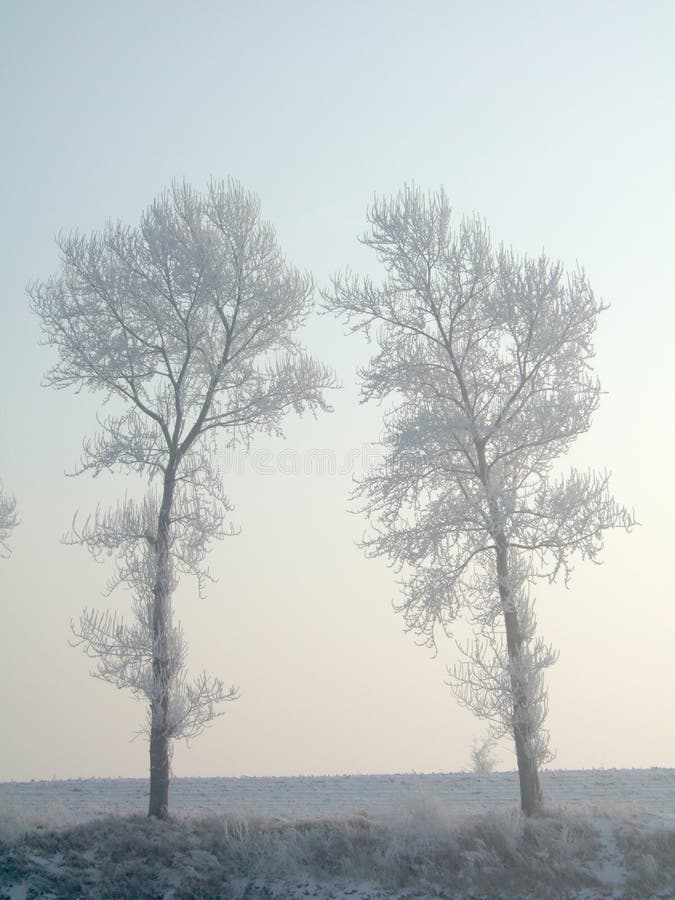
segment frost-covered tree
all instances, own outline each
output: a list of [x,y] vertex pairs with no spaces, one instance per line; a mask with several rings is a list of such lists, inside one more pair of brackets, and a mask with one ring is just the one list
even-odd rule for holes
[[18,518],[16,510],[16,499],[11,495],[6,492],[0,480],[0,556],[4,557],[8,557],[11,553],[8,541],[14,529],[18,523]]
[[495,747],[495,740],[491,732],[489,732],[481,741],[474,737],[470,750],[472,769],[473,774],[489,774],[493,772],[496,766]]
[[375,252],[387,275],[381,285],[348,272],[334,277],[332,289],[324,294],[325,305],[379,343],[379,351],[361,374],[363,400],[391,398],[393,405],[384,418],[384,459],[363,478],[356,491],[373,529],[363,542],[368,555],[387,557],[401,573],[401,610],[407,627],[433,647],[438,627],[449,633],[460,615],[472,622],[476,638],[462,648],[464,661],[450,671],[450,683],[461,702],[491,723],[493,738],[509,731],[515,743],[523,811],[533,814],[542,802],[537,768],[548,756],[544,671],[556,654],[537,637],[530,588],[539,579],[569,578],[572,555],[597,560],[605,528],[631,526],[632,517],[609,496],[607,475],[573,471],[562,477],[554,464],[589,426],[601,390],[591,371],[592,337],[602,305],[597,302],[582,270],[565,273],[561,265],[546,258],[519,257],[504,247],[494,248],[482,220],[468,217],[454,226],[446,194],[427,195],[408,186],[393,199],[376,199],[368,214],[371,230],[361,240]]
[[219,703],[236,695],[205,674],[190,684],[185,677],[185,640],[172,612],[172,596],[180,573],[195,574],[201,592],[209,573],[204,564],[210,543],[229,530],[224,520],[230,509],[218,465],[217,443],[247,442],[256,431],[279,434],[285,412],[329,409],[322,392],[333,384],[333,375],[306,353],[294,335],[312,309],[312,277],[286,265],[271,225],[261,219],[259,200],[236,183],[212,183],[203,195],[177,181],[145,211],[137,228],[109,223],[101,233],[60,235],[61,269],[59,276],[28,287],[32,307],[41,320],[45,342],[58,350],[58,360],[45,376],[48,386],[100,392],[113,409],[93,439],[85,440],[80,472],[133,471],[148,485],[141,500],[127,497],[114,509],[98,510],[80,526],[76,520],[69,540],[85,545],[94,556],[112,556],[116,563],[110,587],[125,585],[133,595],[133,620],[127,624],[114,614],[85,610],[75,632],[87,653],[98,659],[97,675],[148,699],[149,705],[150,781],[149,815],[167,816],[171,740],[196,735],[215,714]]

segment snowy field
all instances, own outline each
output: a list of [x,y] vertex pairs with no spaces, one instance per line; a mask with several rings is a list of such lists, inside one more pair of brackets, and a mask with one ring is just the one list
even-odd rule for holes
[[[516,771],[488,775],[460,774],[416,774],[251,778],[175,778],[170,790],[171,812],[177,815],[229,814],[292,817],[368,815],[372,818],[386,820],[426,806],[442,805],[450,815],[459,817],[496,810],[506,811],[519,807],[518,777]],[[611,770],[543,771],[541,780],[547,806],[568,808],[589,813],[606,812],[622,816],[663,821],[675,825],[675,769]],[[33,781],[26,783],[0,783],[0,809],[12,809],[31,819],[77,824],[97,815],[146,814],[149,783],[144,779],[88,779],[63,781]]]
[[548,815],[532,822],[518,815],[518,774],[416,774],[328,777],[174,779],[171,790],[172,822],[147,822],[147,781],[130,779],[0,783],[0,898],[121,897],[185,898],[192,897],[357,898],[564,897],[675,897],[675,769],[548,771],[541,776]]

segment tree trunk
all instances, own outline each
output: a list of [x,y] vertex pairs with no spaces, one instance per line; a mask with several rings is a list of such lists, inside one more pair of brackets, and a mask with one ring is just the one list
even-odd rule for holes
[[150,786],[148,816],[163,819],[168,818],[168,803],[170,772],[170,741],[166,727],[166,714],[164,710],[155,708],[163,705],[162,700],[151,705],[150,765]]
[[162,502],[159,515],[156,548],[156,578],[153,593],[152,625],[153,633],[153,692],[151,704],[150,759],[150,783],[148,816],[164,819],[168,816],[168,800],[170,776],[170,757],[169,708],[171,675],[169,654],[171,572],[170,545],[171,513],[175,484],[175,475],[170,464],[165,475]]
[[519,666],[523,642],[518,615],[509,581],[508,547],[502,534],[497,536],[497,569],[501,602],[504,616],[508,656],[511,668],[512,720],[512,727],[518,767],[522,812],[529,816],[535,815],[541,810],[542,798],[537,761],[534,755],[530,716],[523,676]]
[[[502,530],[495,525],[495,530],[492,534],[496,547],[496,566],[501,605],[504,617],[508,655],[510,666],[510,681],[512,704],[512,731],[514,739],[518,769],[522,812],[531,817],[541,810],[542,796],[539,778],[537,760],[534,754],[534,745],[526,689],[523,683],[520,668],[523,639],[511,584],[508,555],[508,543]],[[476,448],[480,477],[489,498],[490,478],[486,458],[484,441],[476,441]],[[488,504],[493,524],[499,521],[499,511],[494,500],[488,499]]]
[[535,815],[542,810],[542,795],[539,778],[537,762],[528,752],[528,742],[526,730],[514,725],[514,737],[518,766],[521,803],[521,811],[528,816]]

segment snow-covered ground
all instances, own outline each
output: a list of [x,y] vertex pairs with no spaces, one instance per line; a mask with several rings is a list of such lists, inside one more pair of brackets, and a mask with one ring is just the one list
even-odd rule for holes
[[[519,801],[517,772],[507,772],[484,775],[465,773],[430,774],[358,775],[307,777],[175,778],[171,783],[170,802],[172,813],[189,815],[234,813],[276,816],[344,816],[366,811],[370,817],[386,819],[430,803],[443,805],[451,815],[459,817],[484,812],[517,808]],[[606,812],[623,816],[655,819],[675,824],[675,769],[550,770],[543,772],[541,780],[547,806],[566,808],[585,813]],[[101,814],[145,813],[147,806],[148,780],[119,778],[0,783],[0,808],[12,808],[32,818],[76,824]]]
[[549,816],[537,823],[519,817],[517,773],[474,774],[404,774],[375,776],[175,779],[170,792],[174,823],[148,823],[143,817],[147,804],[147,781],[128,779],[0,783],[0,898],[35,896],[106,897],[112,883],[121,886],[115,896],[184,897],[371,898],[454,897],[675,897],[675,769],[548,771],[541,776]]

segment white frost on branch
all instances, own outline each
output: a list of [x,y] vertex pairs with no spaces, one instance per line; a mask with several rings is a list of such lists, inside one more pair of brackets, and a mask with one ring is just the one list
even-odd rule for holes
[[16,510],[16,499],[11,495],[6,492],[0,481],[0,557],[8,557],[11,553],[8,541],[19,520]]
[[529,588],[538,581],[562,576],[568,582],[574,557],[598,561],[607,528],[631,528],[634,517],[610,496],[607,475],[572,471],[565,476],[554,476],[554,465],[589,427],[600,397],[600,386],[591,369],[596,318],[602,310],[581,268],[569,273],[543,254],[535,259],[518,256],[503,246],[494,248],[484,222],[476,216],[454,223],[446,193],[425,194],[413,185],[391,199],[377,198],[367,213],[371,228],[361,241],[374,250],[386,273],[381,285],[347,271],[334,277],[331,290],[323,293],[325,308],[343,317],[351,331],[360,331],[377,342],[377,351],[361,373],[363,400],[393,401],[384,416],[383,461],[368,472],[354,492],[372,526],[362,545],[369,556],[385,556],[400,575],[401,598],[397,606],[408,628],[434,648],[438,628],[450,634],[458,616],[466,616],[477,625],[476,642],[464,649],[464,665],[454,671],[453,686],[461,701],[502,728],[511,727],[525,767],[548,756],[547,743],[541,728],[546,710],[542,671],[553,662],[554,654],[534,637]]
[[559,654],[536,634],[536,620],[531,599],[526,589],[516,589],[513,585],[510,593],[519,624],[520,644],[518,655],[509,655],[504,627],[501,623],[503,611],[498,600],[480,609],[472,620],[476,631],[473,639],[463,644],[455,642],[461,661],[448,669],[448,684],[461,705],[489,723],[489,735],[492,741],[498,741],[519,727],[525,736],[527,755],[539,766],[551,761],[554,755],[549,746],[549,735],[544,726],[548,713],[548,699],[544,676],[545,670],[556,662]]
[[[238,692],[234,686],[225,691],[222,680],[202,674],[192,682],[187,682],[186,669],[187,645],[180,624],[173,624],[173,603],[167,600],[165,630],[156,636],[153,629],[154,591],[158,576],[157,555],[158,540],[156,533],[160,504],[157,492],[151,489],[140,503],[128,498],[114,509],[98,511],[79,528],[76,519],[65,541],[84,545],[97,560],[108,556],[114,558],[114,571],[107,585],[109,593],[121,584],[130,589],[133,597],[132,621],[130,625],[115,614],[86,608],[73,628],[77,643],[98,662],[92,674],[120,688],[125,687],[149,702],[149,711],[167,688],[169,696],[167,729],[170,739],[193,739],[214,718],[222,714],[217,708],[223,702],[237,698]],[[208,575],[204,562],[210,541],[223,533],[223,515],[229,508],[224,498],[218,495],[212,482],[208,494],[204,490],[203,471],[197,481],[185,480],[178,485],[172,513],[170,553],[172,561],[165,587],[170,598],[177,584],[175,570],[195,576],[201,594]],[[162,680],[155,678],[152,660],[157,658],[165,660],[166,670]]]
[[60,275],[28,288],[33,308],[41,320],[45,342],[58,350],[58,359],[46,376],[47,385],[102,393],[105,400],[114,400],[112,414],[99,420],[99,433],[85,441],[78,473],[135,472],[147,485],[143,499],[127,498],[112,510],[98,510],[81,525],[75,520],[68,542],[84,544],[95,557],[111,556],[116,564],[108,589],[124,584],[134,596],[133,622],[126,624],[113,615],[85,612],[75,632],[88,654],[99,657],[98,675],[150,699],[151,815],[166,816],[168,799],[168,741],[177,735],[195,736],[222,700],[234,698],[236,691],[224,691],[219,680],[202,676],[188,685],[184,675],[185,645],[180,628],[173,624],[171,598],[180,574],[195,575],[201,594],[209,576],[205,561],[211,542],[235,531],[224,519],[232,507],[224,493],[217,452],[225,446],[248,443],[256,432],[280,435],[285,414],[330,410],[323,391],[335,385],[334,374],[307,353],[295,335],[312,310],[313,279],[284,262],[272,226],[261,218],[259,199],[233,181],[211,183],[204,195],[177,181],[145,211],[137,228],[111,223],[99,234],[59,234],[62,266]]
[[[150,709],[161,700],[162,691],[168,687],[169,703],[166,727],[169,738],[189,740],[199,735],[210,722],[222,713],[218,708],[221,703],[238,698],[238,690],[234,685],[226,690],[221,680],[203,673],[189,683],[186,673],[187,645],[180,624],[172,625],[172,607],[168,611],[169,622],[160,647],[153,640],[151,604],[134,597],[133,622],[129,624],[108,611],[84,610],[77,625],[73,626],[77,646],[81,646],[89,656],[97,660],[93,675],[120,688],[128,688],[135,695],[148,701],[147,735],[151,728]],[[159,684],[153,672],[153,657],[158,654],[167,660],[165,681]]]
[[493,772],[496,766],[495,745],[495,739],[489,731],[486,736],[481,740],[474,738],[470,750],[471,755],[472,771],[475,774],[489,774]]

